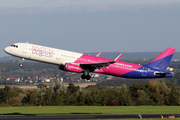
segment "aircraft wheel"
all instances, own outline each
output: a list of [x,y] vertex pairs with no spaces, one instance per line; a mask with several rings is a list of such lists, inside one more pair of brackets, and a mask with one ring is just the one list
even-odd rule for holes
[[84,74],[80,77],[83,79],[86,79],[86,76]]
[[24,65],[21,63],[18,65],[21,67]]
[[89,76],[88,74],[86,77],[87,80],[90,80],[91,78],[90,74]]

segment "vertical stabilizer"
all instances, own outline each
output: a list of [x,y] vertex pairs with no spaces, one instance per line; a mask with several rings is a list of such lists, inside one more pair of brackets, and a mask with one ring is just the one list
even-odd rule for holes
[[176,49],[174,48],[168,48],[163,52],[161,54],[148,64],[145,66],[147,66],[155,68],[159,68],[161,70],[166,71],[167,68],[173,56]]

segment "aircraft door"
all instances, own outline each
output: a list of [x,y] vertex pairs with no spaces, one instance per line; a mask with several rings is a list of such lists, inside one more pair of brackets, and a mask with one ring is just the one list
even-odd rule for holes
[[61,56],[60,58],[61,54],[60,51],[57,51],[56,59],[56,63],[59,64],[62,62],[60,60]]
[[147,68],[145,67],[143,67],[142,76],[146,76],[147,74]]
[[28,45],[28,43],[25,43],[23,46],[23,50],[22,51],[23,53],[27,53]]

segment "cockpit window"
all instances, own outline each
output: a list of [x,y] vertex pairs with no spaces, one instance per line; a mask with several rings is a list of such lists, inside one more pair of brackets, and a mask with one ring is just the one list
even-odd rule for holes
[[19,48],[18,47],[18,45],[11,45],[11,47]]

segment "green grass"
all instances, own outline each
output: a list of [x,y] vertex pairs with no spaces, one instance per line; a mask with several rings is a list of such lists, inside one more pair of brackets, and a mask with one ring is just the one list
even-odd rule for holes
[[180,106],[40,106],[24,106],[20,107],[0,107],[0,115],[50,115],[67,114],[167,114],[165,113],[170,114],[180,113]]

